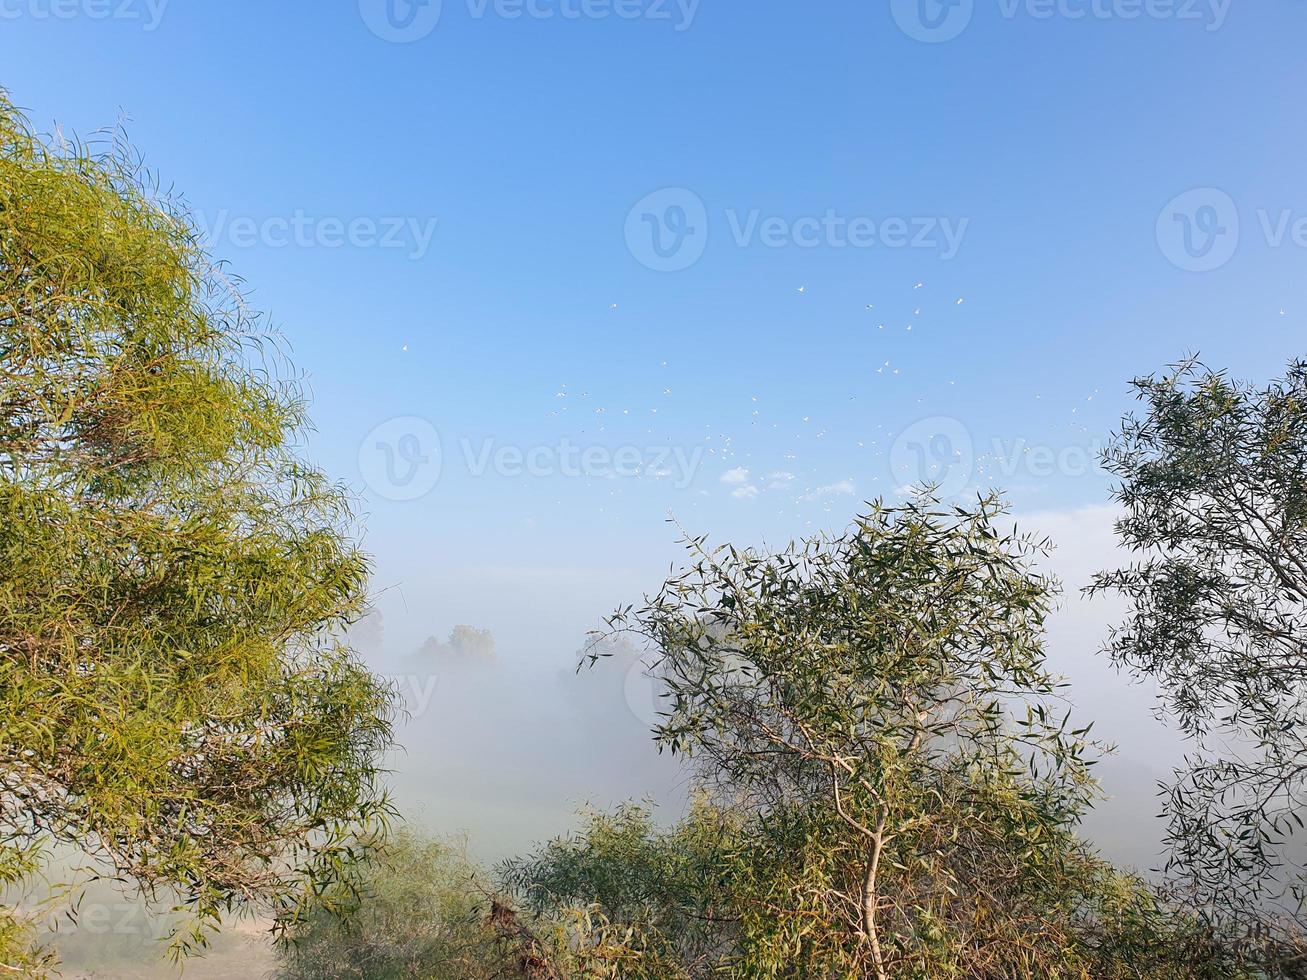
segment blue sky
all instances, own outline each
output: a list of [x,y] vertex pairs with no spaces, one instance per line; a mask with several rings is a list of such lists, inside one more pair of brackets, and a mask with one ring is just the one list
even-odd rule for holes
[[1303,169],[1306,5],[1290,0],[977,0],[803,4],[773,0],[534,0],[445,0],[440,11],[372,0],[328,4],[119,0],[0,0],[0,81],[40,128],[87,134],[124,116],[149,166],[190,201],[223,257],[287,337],[315,395],[313,457],[362,493],[392,657],[462,622],[493,629],[508,660],[563,665],[597,615],[653,586],[676,554],[669,510],[690,530],[752,544],[845,525],[865,498],[896,494],[920,465],[962,487],[1006,485],[1019,513],[1068,514],[1106,501],[1108,481],[1084,462],[1129,404],[1126,381],[1198,349],[1209,363],[1261,380],[1307,349],[1307,170]]

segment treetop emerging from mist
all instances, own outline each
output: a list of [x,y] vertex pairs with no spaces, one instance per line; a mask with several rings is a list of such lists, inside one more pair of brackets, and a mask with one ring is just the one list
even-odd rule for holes
[[[813,539],[774,553],[687,542],[693,561],[641,607],[619,610],[610,628],[639,634],[653,646],[665,707],[654,734],[664,747],[689,758],[700,784],[718,805],[744,816],[723,875],[738,922],[732,929],[734,954],[753,976],[1125,976],[1136,941],[1154,942],[1155,906],[1140,883],[1114,872],[1076,838],[1074,828],[1095,792],[1088,728],[1072,723],[1060,680],[1045,667],[1042,635],[1056,585],[1032,569],[1045,545],[1012,529],[997,498],[954,508],[924,497],[893,508],[877,504],[839,537]],[[1141,928],[1139,934],[1112,933],[1124,916]],[[1174,962],[1148,975],[1182,975]]]
[[[44,145],[0,92],[0,868],[15,878],[20,857],[55,841],[86,850],[102,870],[187,907],[197,927],[181,944],[195,943],[224,909],[248,904],[287,922],[313,904],[347,896],[355,850],[384,823],[388,810],[374,761],[390,736],[390,698],[336,638],[364,608],[368,561],[356,548],[348,498],[300,458],[296,443],[305,423],[303,400],[232,284],[205,257],[187,213],[144,184],[126,146]],[[0,962],[17,962],[12,936],[5,947],[9,918],[0,919]]]

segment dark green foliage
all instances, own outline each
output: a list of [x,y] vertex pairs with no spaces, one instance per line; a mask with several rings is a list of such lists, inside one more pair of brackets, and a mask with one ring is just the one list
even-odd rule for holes
[[1301,901],[1303,878],[1287,844],[1302,825],[1301,811],[1307,795],[1307,665],[1301,649],[1307,633],[1307,363],[1293,363],[1285,377],[1262,388],[1234,381],[1191,360],[1164,377],[1140,378],[1134,385],[1145,409],[1141,417],[1127,417],[1106,455],[1106,465],[1121,481],[1116,495],[1126,510],[1117,527],[1122,543],[1139,557],[1131,567],[1098,576],[1093,590],[1122,593],[1132,604],[1128,618],[1113,632],[1107,651],[1124,669],[1157,682],[1165,708],[1194,745],[1194,751],[1166,793],[1173,870],[1216,919],[1250,916],[1286,888]]

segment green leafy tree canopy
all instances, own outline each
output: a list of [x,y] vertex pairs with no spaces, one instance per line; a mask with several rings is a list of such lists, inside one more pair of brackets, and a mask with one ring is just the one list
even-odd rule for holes
[[[349,898],[354,859],[390,813],[375,761],[391,737],[392,694],[355,660],[340,633],[364,609],[369,565],[357,547],[348,496],[301,459],[304,401],[236,290],[206,256],[185,210],[151,190],[120,140],[107,148],[44,145],[0,92],[0,867],[51,843],[84,850],[106,874],[174,901],[192,914],[175,950],[189,950],[230,909],[255,909],[285,925],[316,905]],[[6,965],[19,955],[12,942],[0,954]]]
[[1131,567],[1098,575],[1092,590],[1120,593],[1130,602],[1130,613],[1109,638],[1108,653],[1123,669],[1157,682],[1165,709],[1196,747],[1166,793],[1174,869],[1219,914],[1252,910],[1287,889],[1303,899],[1303,872],[1291,860],[1290,837],[1302,827],[1301,809],[1307,801],[1307,587],[1307,362],[1293,362],[1284,377],[1262,387],[1235,381],[1190,359],[1166,374],[1134,381],[1144,412],[1126,418],[1106,454],[1106,466],[1121,481],[1115,495],[1126,511],[1116,527],[1122,544],[1137,556]]
[[[1097,791],[1091,772],[1095,743],[1071,721],[1063,683],[1044,664],[1043,627],[1055,594],[1055,584],[1032,569],[1045,544],[1012,530],[996,497],[953,508],[924,496],[894,508],[878,504],[841,536],[816,538],[773,553],[686,542],[694,560],[640,608],[622,609],[609,626],[645,638],[654,649],[665,699],[655,736],[664,748],[688,757],[699,784],[720,808],[738,815],[738,831],[721,844],[713,913],[730,912],[719,936],[720,968],[740,977],[1059,977],[1194,976],[1162,934],[1160,909],[1142,883],[1114,871],[1075,836],[1075,826]],[[610,918],[628,915],[609,887],[601,910]],[[649,976],[711,976],[681,958],[679,970]],[[535,888],[553,888],[548,863],[536,868]],[[647,962],[648,936],[635,961]]]

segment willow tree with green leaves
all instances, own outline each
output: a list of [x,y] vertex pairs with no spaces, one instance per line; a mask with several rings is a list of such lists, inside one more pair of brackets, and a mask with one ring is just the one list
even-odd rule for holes
[[[78,849],[108,876],[190,913],[172,948],[180,955],[193,949],[228,911],[254,910],[285,926],[318,907],[349,902],[358,858],[386,825],[390,810],[376,765],[391,736],[392,696],[339,638],[364,607],[369,563],[358,549],[348,496],[300,458],[305,402],[236,290],[206,256],[185,210],[153,192],[124,146],[45,145],[0,92],[0,875],[20,881],[39,853],[53,846]],[[17,914],[0,914],[0,965],[24,969]]]
[[[643,932],[650,916],[635,916],[594,888],[605,924],[630,925],[640,944],[626,951],[634,964],[650,964],[649,949],[659,950],[658,970],[617,969],[613,976],[690,977],[725,975],[771,980],[787,977],[945,978],[1232,977],[1238,970],[1182,935],[1194,923],[1168,909],[1142,882],[1113,870],[1076,836],[1076,825],[1097,791],[1090,770],[1098,748],[1070,716],[1063,683],[1044,664],[1043,633],[1056,585],[1033,569],[1045,545],[1009,529],[997,498],[954,509],[924,497],[896,508],[877,505],[841,536],[816,538],[774,553],[687,542],[693,561],[641,607],[621,610],[609,627],[643,636],[654,649],[665,709],[654,734],[663,747],[688,759],[698,784],[722,810],[738,815],[709,875],[711,910],[681,898],[680,915],[698,924],[720,921],[720,944],[700,939],[693,949],[717,951],[718,961],[665,968],[672,939],[687,932],[665,906],[657,914],[672,927],[659,943]],[[550,894],[557,876],[545,861],[514,882],[527,897]],[[622,946],[606,944],[608,962],[619,962]],[[591,855],[594,841],[582,840],[574,850]]]
[[1115,496],[1125,510],[1116,527],[1122,544],[1136,557],[1133,565],[1097,576],[1094,591],[1122,594],[1129,602],[1129,613],[1111,636],[1107,652],[1118,665],[1157,684],[1162,705],[1194,747],[1165,793],[1173,873],[1220,918],[1243,918],[1290,894],[1300,903],[1307,899],[1307,875],[1299,860],[1307,783],[1307,484],[1307,362],[1293,362],[1284,377],[1263,386],[1240,382],[1189,359],[1164,374],[1133,382],[1144,411],[1127,417],[1105,454],[1105,467],[1120,480]]

